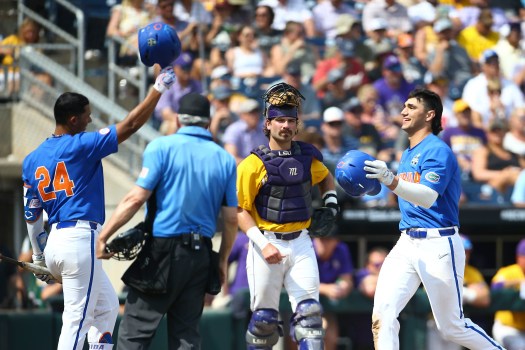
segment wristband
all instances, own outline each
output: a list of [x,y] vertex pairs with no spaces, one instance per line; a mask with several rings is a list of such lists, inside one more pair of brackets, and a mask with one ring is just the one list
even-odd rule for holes
[[466,303],[471,303],[475,300],[477,296],[477,292],[466,287],[463,287],[463,298]]
[[259,229],[257,226],[253,226],[246,231],[246,234],[251,241],[260,249],[263,250],[269,242],[269,241],[263,234]]

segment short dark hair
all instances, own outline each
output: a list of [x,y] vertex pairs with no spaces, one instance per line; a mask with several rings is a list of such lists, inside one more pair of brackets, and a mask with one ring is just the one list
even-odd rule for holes
[[57,124],[63,125],[67,124],[67,121],[69,117],[82,114],[85,110],[85,107],[90,104],[88,98],[81,94],[76,93],[72,92],[66,92],[59,96],[55,103],[54,108],[54,116]]
[[414,98],[423,103],[424,107],[427,112],[431,110],[435,111],[435,116],[432,120],[431,125],[433,135],[438,135],[443,129],[441,123],[442,115],[443,111],[443,107],[441,99],[436,93],[427,89],[421,88],[417,88],[410,92],[408,98]]

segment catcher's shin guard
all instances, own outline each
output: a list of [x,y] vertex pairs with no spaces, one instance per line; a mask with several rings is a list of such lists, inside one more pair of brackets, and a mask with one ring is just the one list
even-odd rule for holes
[[296,311],[292,317],[290,332],[292,337],[299,345],[299,350],[324,350],[324,331],[322,327],[322,308],[319,302],[313,299],[308,299],[301,302],[297,305]]
[[282,329],[278,320],[278,311],[273,309],[258,309],[253,312],[246,334],[247,350],[271,350],[278,341],[280,335],[282,335]]

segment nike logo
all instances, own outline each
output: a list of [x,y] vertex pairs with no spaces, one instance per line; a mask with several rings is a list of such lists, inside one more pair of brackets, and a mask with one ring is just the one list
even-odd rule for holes
[[441,259],[449,254],[447,253],[443,253],[445,254],[440,254],[439,253],[438,258]]

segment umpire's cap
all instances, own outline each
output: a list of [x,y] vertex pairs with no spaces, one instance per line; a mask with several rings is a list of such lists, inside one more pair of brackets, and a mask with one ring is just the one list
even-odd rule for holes
[[207,97],[201,95],[197,93],[189,93],[180,98],[180,104],[178,113],[192,116],[196,116],[206,118],[210,118],[210,103]]

